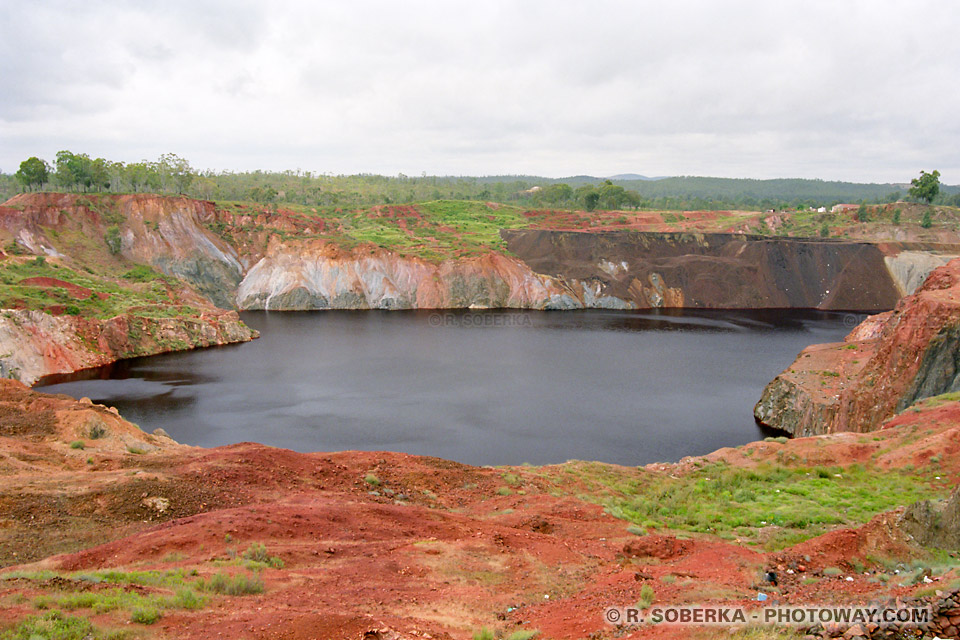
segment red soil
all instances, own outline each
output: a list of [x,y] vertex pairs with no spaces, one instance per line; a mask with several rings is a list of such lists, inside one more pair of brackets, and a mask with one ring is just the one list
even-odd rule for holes
[[[881,515],[860,529],[834,531],[777,554],[703,535],[683,540],[663,531],[638,537],[597,505],[568,495],[581,489],[565,485],[567,497],[552,495],[551,467],[501,469],[472,467],[438,459],[383,452],[299,453],[247,443],[212,449],[186,447],[143,433],[105,409],[31,391],[15,383],[0,383],[0,417],[16,430],[0,433],[0,523],[0,563],[39,561],[31,567],[67,571],[101,569],[198,569],[202,577],[243,568],[219,562],[259,541],[284,561],[284,569],[264,569],[264,595],[217,598],[201,611],[168,611],[154,627],[163,637],[336,638],[470,638],[478,628],[539,629],[544,638],[689,637],[693,629],[674,627],[615,630],[602,620],[605,607],[635,605],[645,584],[652,585],[659,603],[718,602],[749,605],[761,590],[785,602],[864,599],[887,588],[861,575],[845,580],[851,562],[872,555],[909,555],[917,552],[895,529],[895,514]],[[921,459],[934,446],[940,453],[948,482],[958,480],[960,425],[945,422],[960,415],[960,407],[931,411],[930,433],[917,439],[909,422],[895,423],[865,444],[853,433],[801,439],[784,444],[765,442],[720,451],[708,457],[747,466],[788,453],[840,465],[867,460],[882,448],[877,464]],[[75,451],[65,444],[81,435],[93,415],[106,422],[110,435]],[[36,584],[0,583],[0,595],[43,593]],[[0,621],[17,619],[31,612],[29,602],[0,609]],[[650,469],[685,474],[694,459]],[[762,573],[769,568],[780,573],[779,588],[763,582]],[[825,566],[841,566],[846,572],[836,579],[819,576]],[[147,498],[166,497],[170,508],[158,513]],[[131,440],[152,450],[143,456],[128,453]],[[107,615],[94,621],[109,626],[117,621]],[[497,494],[508,483],[512,495]]]
[[19,284],[49,288],[63,288],[74,298],[80,300],[88,299],[92,295],[96,295],[99,299],[104,300],[108,298],[110,294],[102,292],[94,292],[87,288],[65,281],[49,277],[30,277],[20,281]]

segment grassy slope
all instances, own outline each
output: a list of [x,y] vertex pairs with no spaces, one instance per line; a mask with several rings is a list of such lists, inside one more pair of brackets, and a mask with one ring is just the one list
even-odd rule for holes
[[574,486],[577,497],[604,505],[610,514],[640,527],[709,534],[775,550],[821,534],[837,526],[858,526],[881,512],[922,499],[944,496],[948,491],[932,470],[882,470],[872,465],[822,466],[805,464],[798,460],[781,459],[775,463],[764,462],[753,468],[736,467],[722,462],[698,463],[695,469],[683,475],[667,475],[644,469],[633,470],[590,462],[577,462],[554,468],[545,468],[544,477],[555,483],[558,492]]
[[[0,263],[0,307],[50,311],[103,319],[130,312],[142,317],[169,317],[179,315],[195,315],[200,312],[191,306],[177,304],[174,289],[179,286],[176,280],[162,275],[147,266],[136,265],[117,277],[78,271],[42,258],[9,258]],[[90,290],[92,294],[85,298],[64,287],[25,283],[29,279],[38,277],[56,279]]]

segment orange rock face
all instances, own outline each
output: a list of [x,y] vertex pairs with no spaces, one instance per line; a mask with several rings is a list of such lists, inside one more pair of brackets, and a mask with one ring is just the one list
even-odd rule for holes
[[876,429],[883,421],[921,399],[958,389],[959,382],[957,361],[960,356],[960,262],[959,258],[932,272],[920,289],[900,301],[893,311],[868,318],[851,332],[844,343],[811,346],[803,351],[792,365],[767,386],[753,413],[760,422],[796,435],[807,435],[840,431],[866,432]]

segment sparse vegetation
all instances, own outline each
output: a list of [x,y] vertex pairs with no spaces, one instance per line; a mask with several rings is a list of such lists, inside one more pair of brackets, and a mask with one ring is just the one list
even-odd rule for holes
[[221,572],[216,574],[208,581],[200,581],[199,583],[201,590],[208,591],[219,594],[235,596],[247,595],[263,593],[264,589],[264,584],[260,577],[256,575],[239,574],[231,575]]
[[149,607],[138,607],[131,612],[130,621],[136,623],[146,625],[152,625],[161,617],[160,613],[157,609]]
[[84,442],[80,440],[75,440],[77,441],[73,441],[69,444],[71,449],[79,450],[84,450],[85,446]]
[[242,555],[243,558],[249,561],[277,569],[283,568],[284,564],[283,560],[276,556],[270,556],[264,543],[252,543]]
[[51,611],[41,616],[30,616],[11,629],[0,634],[0,640],[99,640],[114,636],[109,636],[97,631],[89,621],[82,618],[64,615],[58,611]]
[[653,588],[649,584],[645,584],[641,589],[640,594],[640,599],[637,604],[637,607],[641,609],[645,609],[651,606],[655,600],[655,593]]
[[835,525],[862,523],[881,511],[927,498],[940,496],[943,490],[932,487],[933,478],[907,470],[883,471],[856,464],[845,467],[821,467],[791,466],[786,459],[783,464],[762,463],[751,469],[733,467],[725,463],[713,463],[675,478],[639,470],[630,474],[599,463],[576,462],[565,465],[550,476],[559,490],[569,484],[577,484],[580,498],[604,504],[611,515],[644,526],[707,533],[763,544],[772,549],[778,549],[814,536]]

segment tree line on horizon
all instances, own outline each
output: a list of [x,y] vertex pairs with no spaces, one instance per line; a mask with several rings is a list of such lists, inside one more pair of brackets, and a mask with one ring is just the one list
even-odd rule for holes
[[[489,176],[485,177],[380,175],[373,174],[331,175],[300,170],[231,172],[197,171],[187,160],[172,153],[162,154],[156,161],[118,162],[64,150],[57,153],[53,165],[35,156],[23,161],[15,174],[0,173],[0,193],[5,200],[20,191],[50,190],[78,192],[128,193],[135,192],[175,193],[206,200],[252,201],[264,204],[288,203],[309,206],[352,208],[384,204],[403,204],[443,199],[492,201],[536,208],[585,209],[631,209],[708,210],[830,206],[839,202],[878,204],[907,198],[898,185],[854,183],[803,179],[756,180],[682,176],[651,180],[629,179],[619,180],[582,176],[554,179],[531,176]],[[944,186],[932,202],[960,206],[960,187]]]

